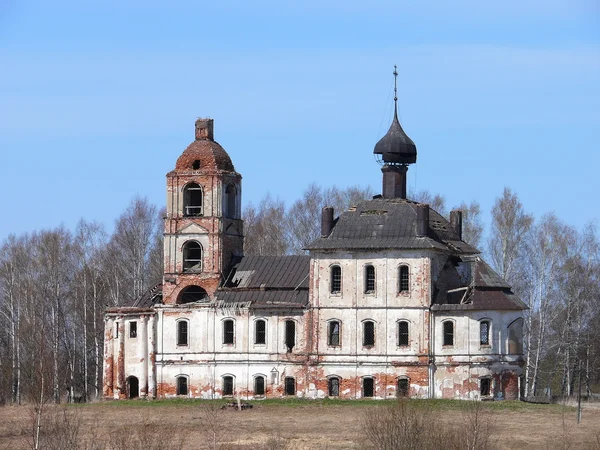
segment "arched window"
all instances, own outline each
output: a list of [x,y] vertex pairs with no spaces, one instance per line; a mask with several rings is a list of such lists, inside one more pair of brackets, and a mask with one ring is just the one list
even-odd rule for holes
[[338,265],[332,265],[330,272],[330,290],[331,294],[340,294],[342,286],[341,267]]
[[232,396],[234,393],[234,380],[233,376],[225,375],[227,376],[223,376],[222,380],[223,384],[222,389],[222,395],[225,396]]
[[375,344],[375,322],[368,320],[363,322],[363,346],[368,347],[373,347]]
[[291,353],[296,343],[296,331],[295,322],[289,319],[285,321],[285,343],[288,353]]
[[399,321],[398,324],[398,346],[408,346],[409,344],[409,325],[408,321]]
[[328,396],[331,397],[337,397],[341,394],[339,394],[340,388],[340,378],[336,376],[335,376],[328,378]]
[[261,376],[256,376],[254,379],[254,395],[257,396],[264,396],[265,394],[265,385],[266,387],[265,377]]
[[257,344],[266,344],[266,321],[262,319],[259,319],[255,321],[255,330],[254,343]]
[[454,323],[451,321],[447,321],[443,322],[443,345],[446,346],[453,346],[454,344]]
[[183,272],[202,272],[202,257],[203,253],[202,246],[198,242],[192,241],[187,241],[183,246]]
[[328,322],[327,327],[328,327],[327,332],[328,346],[336,347],[341,345],[341,322],[337,320],[332,320]]
[[296,393],[296,385],[295,378],[293,377],[285,377],[284,383],[285,385],[285,395],[295,395]]
[[398,292],[401,293],[408,293],[409,291],[409,267],[406,265],[401,265],[399,268],[399,287]]
[[397,396],[400,397],[407,397],[409,393],[409,379],[406,377],[399,377],[397,381]]
[[228,184],[225,190],[225,213],[226,217],[233,218],[237,218],[237,190],[234,184]]
[[490,321],[488,320],[484,320],[480,321],[480,345],[490,345]]
[[235,342],[235,332],[234,328],[235,322],[231,319],[227,319],[223,321],[223,344],[229,345],[233,345]]
[[188,286],[181,291],[179,298],[178,304],[183,304],[201,301],[206,301],[208,298],[207,292],[202,288],[198,286]]
[[177,323],[177,345],[180,346],[187,346],[188,344],[188,321],[186,320],[179,320]]
[[183,376],[179,376],[178,378],[177,376],[177,395],[188,395],[188,382],[187,377]]
[[374,293],[375,291],[376,282],[375,273],[375,269],[373,265],[369,265],[365,266],[365,293],[367,294]]
[[374,396],[374,379],[371,377],[364,377],[362,383],[362,393],[364,398],[370,398]]
[[203,195],[202,188],[196,183],[190,183],[185,186],[183,194],[184,202],[184,206],[183,210],[184,216],[199,216],[203,215]]
[[514,321],[508,326],[508,354],[523,354],[523,318],[519,318]]

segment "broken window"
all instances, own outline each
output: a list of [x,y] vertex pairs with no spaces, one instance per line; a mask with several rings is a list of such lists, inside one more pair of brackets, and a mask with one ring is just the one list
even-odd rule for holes
[[508,330],[508,354],[523,354],[523,319],[519,318],[514,321],[509,325]]
[[127,390],[129,398],[131,399],[139,397],[139,382],[138,378],[134,376],[131,376],[127,378]]
[[237,196],[236,187],[232,184],[228,184],[225,190],[225,203],[226,201],[225,209],[225,213],[226,217],[232,218],[236,218],[237,206],[237,201],[236,203]]
[[255,321],[255,344],[266,344],[266,321],[261,319]]
[[295,322],[292,320],[285,320],[285,343],[288,353],[292,352],[293,348],[295,347],[296,341],[296,331]]
[[234,393],[234,380],[232,376],[224,376],[223,378],[223,382],[222,395],[225,396],[232,396]]
[[203,195],[202,188],[196,183],[189,183],[184,189],[183,195],[184,199],[184,216],[201,216],[203,212]]
[[339,294],[341,291],[342,282],[341,275],[341,267],[337,265],[331,266],[330,289],[331,294]]
[[295,378],[293,377],[285,377],[285,382],[284,380],[285,386],[285,395],[295,395],[296,393],[296,385]]
[[363,324],[363,346],[367,347],[371,347],[375,345],[375,323],[372,321],[364,321]]
[[137,321],[131,321],[129,324],[129,337],[132,338],[136,338],[137,336]]
[[188,344],[188,321],[184,320],[181,320],[177,322],[177,345],[182,346],[187,346]]
[[401,293],[405,293],[409,291],[409,267],[406,265],[402,265],[399,269],[399,292]]
[[259,396],[264,396],[265,394],[265,378],[261,376],[257,376],[254,380],[254,395]]
[[399,322],[398,323],[398,346],[408,346],[409,344],[409,325],[408,321],[401,321]]
[[362,388],[363,392],[363,397],[366,398],[372,398],[374,395],[374,379],[370,377],[366,377],[364,378],[363,379],[363,384]]
[[223,344],[227,344],[232,345],[234,344],[234,320],[230,319],[228,319],[223,321]]
[[200,168],[200,161],[198,160],[194,160],[192,164],[192,169],[195,170],[199,170]]
[[188,382],[187,377],[183,376],[179,376],[178,378],[177,376],[177,395],[188,395]]
[[337,377],[330,377],[328,380],[328,396],[331,397],[338,397],[339,395],[340,383],[340,379]]
[[489,396],[491,393],[491,378],[487,377],[480,379],[480,395],[483,396]]
[[489,336],[490,326],[490,322],[486,320],[480,322],[480,345],[489,345],[490,343]]
[[202,257],[203,253],[202,246],[198,242],[192,241],[187,241],[183,246],[183,268],[184,272],[198,272],[202,271]]
[[340,341],[341,343],[340,337],[341,325],[340,321],[335,320],[328,322],[328,346],[340,346]]
[[400,397],[407,397],[409,393],[409,379],[405,377],[399,377],[397,383],[397,396]]
[[375,291],[375,269],[373,265],[368,265],[366,266],[365,267],[365,293],[369,294],[370,293],[374,293]]
[[443,323],[443,345],[446,346],[453,346],[454,344],[454,323],[451,321],[447,321]]
[[179,296],[178,304],[183,304],[195,302],[200,301],[205,301],[208,299],[208,295],[206,291],[202,288],[198,286],[194,286],[192,285],[182,290]]

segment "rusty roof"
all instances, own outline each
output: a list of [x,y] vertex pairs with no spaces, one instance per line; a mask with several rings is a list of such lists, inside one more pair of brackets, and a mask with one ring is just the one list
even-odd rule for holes
[[418,203],[410,200],[397,198],[389,199],[380,198],[362,202],[355,207],[342,213],[334,222],[334,226],[331,233],[326,238],[318,238],[305,248],[311,250],[344,249],[432,249],[446,251],[459,254],[477,254],[478,250],[460,239],[451,224],[442,216],[430,207],[428,236],[420,237],[416,235],[417,207]]
[[297,288],[308,289],[308,281],[310,257],[303,255],[294,255],[290,256],[245,256],[238,265],[234,268],[235,272],[231,278],[231,282],[233,286],[238,288],[287,289],[293,289]]

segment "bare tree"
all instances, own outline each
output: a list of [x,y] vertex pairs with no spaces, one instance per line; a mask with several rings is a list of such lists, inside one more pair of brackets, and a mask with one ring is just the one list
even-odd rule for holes
[[441,215],[445,217],[449,215],[448,214],[445,198],[441,195],[437,194],[433,194],[426,190],[422,190],[414,192],[413,191],[409,192],[408,197],[412,200],[422,203],[429,204],[431,208],[438,212]]
[[483,225],[481,217],[481,211],[480,204],[474,200],[469,204],[462,202],[456,209],[461,210],[463,214],[463,223],[462,221],[463,229],[462,236],[463,240],[476,248],[480,246],[483,232]]
[[287,253],[289,247],[286,236],[285,229],[285,207],[283,201],[278,199],[274,200],[268,193],[261,201],[257,207],[251,204],[244,209],[245,233],[244,252],[248,255],[283,255]]

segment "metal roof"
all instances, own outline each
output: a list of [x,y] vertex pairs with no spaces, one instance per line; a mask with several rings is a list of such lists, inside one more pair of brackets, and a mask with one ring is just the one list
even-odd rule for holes
[[295,289],[297,288],[308,289],[308,281],[310,257],[303,255],[295,255],[291,256],[245,256],[238,265],[234,268],[235,272],[231,277],[231,287],[253,289],[251,288],[274,289]]

